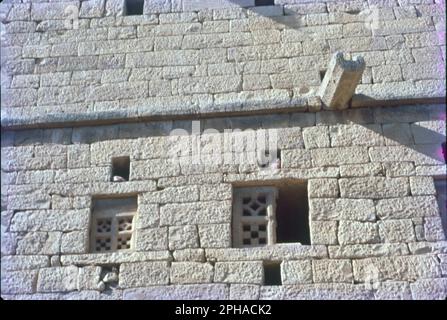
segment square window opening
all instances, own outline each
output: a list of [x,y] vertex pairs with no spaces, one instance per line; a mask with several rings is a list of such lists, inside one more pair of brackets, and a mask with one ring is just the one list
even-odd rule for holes
[[258,156],[258,165],[260,168],[264,168],[279,169],[281,166],[281,150],[277,149],[279,150],[262,150]]
[[116,182],[129,181],[130,171],[130,157],[118,157],[112,159],[112,174],[111,181]]
[[444,178],[440,178],[434,180],[436,192],[436,196],[440,215],[442,223],[444,234],[447,238],[447,182]]
[[125,0],[125,13],[123,13],[127,16],[136,15],[141,15],[143,14],[144,0]]
[[263,266],[264,274],[264,285],[271,286],[273,286],[282,285],[281,272],[281,266],[280,262],[264,262]]
[[109,198],[94,198],[92,202],[92,214],[90,236],[90,252],[104,252],[124,250],[128,250],[133,248],[134,230],[134,222],[137,210],[137,196],[129,196],[131,197]]
[[277,222],[277,243],[285,243],[298,242],[304,245],[310,245],[309,210],[308,204],[307,183],[295,183],[284,184],[279,186],[279,196],[277,202],[276,216]]
[[255,6],[273,6],[275,4],[274,1],[275,0],[255,0]]
[[443,156],[444,162],[447,163],[447,151],[446,142],[443,142],[441,146],[441,152]]
[[324,70],[321,70],[319,71],[320,77],[321,82],[324,78],[327,70],[325,68]]
[[239,187],[233,189],[233,247],[245,247],[271,245],[277,243],[294,243],[298,242],[304,245],[310,245],[309,211],[308,207],[307,184],[300,181],[289,181],[285,182],[269,183],[269,185],[259,185],[251,187]]

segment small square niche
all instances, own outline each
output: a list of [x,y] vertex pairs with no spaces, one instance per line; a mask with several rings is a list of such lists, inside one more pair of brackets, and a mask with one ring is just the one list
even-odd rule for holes
[[144,0],[125,0],[125,14],[126,16],[139,15],[143,15]]
[[114,182],[118,182],[129,181],[130,171],[130,157],[126,156],[122,157],[118,157],[112,158],[112,170],[111,181]]

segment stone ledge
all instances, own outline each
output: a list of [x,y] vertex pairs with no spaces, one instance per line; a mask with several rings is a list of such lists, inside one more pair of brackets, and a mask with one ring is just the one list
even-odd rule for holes
[[243,261],[266,260],[279,260],[303,259],[310,258],[325,258],[329,256],[325,245],[318,245],[306,246],[299,244],[277,244],[271,246],[251,248],[239,248],[217,249],[205,249],[206,259],[209,261]]
[[[191,100],[191,97],[178,98],[177,102],[165,100],[154,104],[155,100],[151,101],[141,101],[135,100],[132,107],[122,110],[81,113],[50,113],[44,109],[30,108],[29,115],[23,115],[20,108],[1,109],[1,128],[6,129],[45,128],[109,124],[120,122],[125,123],[131,123],[143,121],[205,119],[215,117],[242,116],[247,115],[255,116],[272,113],[301,112],[317,112],[321,110],[321,103],[317,96],[312,96],[297,98],[291,98],[284,95],[268,97],[261,93],[248,96],[245,92],[234,93],[224,101],[209,102],[201,107]],[[351,104],[351,110],[361,108],[420,104],[445,103],[445,96],[440,94],[430,95],[402,95],[398,97],[389,99],[373,95],[367,96],[358,94],[353,97]],[[187,107],[181,109],[178,105],[187,103]],[[404,87],[398,90],[402,93]],[[269,90],[273,91],[285,91],[283,90]]]
[[173,259],[168,251],[154,251],[152,252],[119,252],[99,254],[64,255],[61,256],[61,262],[63,266],[74,265],[80,266],[87,265],[100,265],[115,264],[136,262],[153,261],[170,261]]

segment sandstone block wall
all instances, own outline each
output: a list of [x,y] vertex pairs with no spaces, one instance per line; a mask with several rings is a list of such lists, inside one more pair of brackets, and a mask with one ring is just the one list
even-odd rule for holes
[[303,110],[319,108],[313,100],[331,54],[343,50],[347,56],[363,55],[367,66],[352,105],[374,104],[378,101],[414,98],[439,98],[445,96],[445,4],[444,0],[388,1],[277,0],[274,7],[253,7],[254,1],[231,0],[213,1],[177,0],[146,0],[143,15],[123,16],[124,0],[100,0],[44,2],[40,1],[4,1],[1,6],[2,50],[2,126],[9,126],[129,118],[151,118],[169,115],[194,115],[207,113],[296,108]]
[[[418,105],[384,108],[365,108],[353,110],[206,119],[200,122],[201,129],[220,128],[221,133],[186,136],[168,136],[173,128],[188,128],[189,120],[87,127],[9,131],[2,135],[2,297],[10,299],[165,299],[169,298],[210,299],[246,298],[251,299],[444,299],[447,293],[445,257],[447,248],[434,187],[434,179],[446,178],[446,166],[436,139],[445,138],[445,105]],[[311,246],[294,243],[252,248],[232,248],[231,222],[232,216],[232,190],[234,186],[252,182],[266,183],[288,179],[307,181],[311,238]],[[134,250],[92,254],[89,246],[92,198],[98,196],[137,195],[138,203]],[[241,163],[224,163],[223,128],[253,129],[259,132],[268,128],[276,130],[283,160],[281,170],[268,171]],[[130,182],[110,182],[111,157],[130,156]],[[282,286],[265,286],[263,265],[266,261],[280,263]],[[193,139],[199,139],[201,151],[198,164],[182,161],[190,152]],[[425,131],[424,136],[435,143],[419,143],[421,128],[440,128]],[[390,126],[398,127],[404,138],[387,133]],[[232,152],[235,158],[252,146],[245,145]],[[172,150],[181,152],[178,158],[169,157]]]
[[[254,7],[254,0],[195,1],[191,0],[145,0],[142,15],[126,16],[123,0],[52,1],[2,1],[1,5],[1,296],[6,299],[444,299],[447,295],[447,245],[435,182],[446,177],[446,166],[441,144],[446,139],[445,86],[445,2],[441,0],[398,0],[338,1],[276,0],[275,6]],[[285,243],[249,248],[233,248],[231,227],[234,189],[241,186],[275,184],[286,181],[306,183],[311,244]],[[92,226],[95,198],[136,197],[132,250],[100,253],[92,252]],[[316,93],[333,52],[342,50],[347,58],[359,55],[366,61],[366,70],[347,111],[324,111]],[[256,145],[240,142],[246,133],[224,133],[225,129],[255,130],[259,134],[275,134],[281,155],[281,168],[269,171],[247,161],[256,155]],[[129,181],[112,182],[112,158],[128,157],[130,162]],[[265,264],[277,263],[283,285],[266,285]],[[177,128],[191,132],[198,127],[207,134],[183,135]]]

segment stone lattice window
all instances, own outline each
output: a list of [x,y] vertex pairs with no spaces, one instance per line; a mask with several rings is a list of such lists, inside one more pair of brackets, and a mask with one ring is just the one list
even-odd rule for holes
[[133,249],[134,220],[137,209],[137,197],[127,197],[125,198],[119,198],[97,199],[93,199],[92,222],[90,244],[91,252],[103,252]]
[[275,212],[276,206],[277,188],[273,187],[258,187],[254,188],[239,188],[235,190],[233,213],[233,244],[238,247],[264,245],[276,243],[276,227]]

